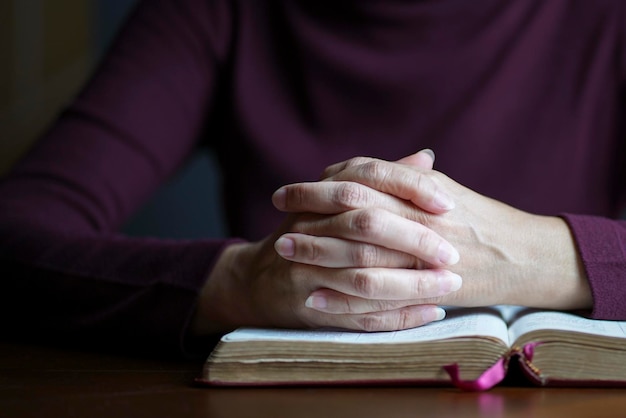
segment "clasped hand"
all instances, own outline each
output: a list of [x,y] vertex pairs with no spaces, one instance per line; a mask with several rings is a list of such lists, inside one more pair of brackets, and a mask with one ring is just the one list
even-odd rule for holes
[[[588,286],[581,272],[569,230],[562,219],[529,214],[469,190],[433,169],[433,153],[422,151],[395,162],[359,157],[328,167],[320,181],[287,185],[276,191],[272,199],[277,209],[290,213],[276,233],[259,242],[235,244],[225,250],[203,290],[194,326],[196,332],[220,331],[243,325],[291,327],[312,327],[329,326],[369,331],[405,329],[442,319],[445,314],[439,305],[480,306],[504,303],[555,308],[575,308],[591,305]],[[545,259],[551,260],[552,268],[546,268]],[[558,271],[559,277],[549,276]]]

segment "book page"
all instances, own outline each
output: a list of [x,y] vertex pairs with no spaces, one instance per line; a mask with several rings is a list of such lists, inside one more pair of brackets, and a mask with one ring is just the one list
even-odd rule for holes
[[444,320],[416,328],[389,332],[361,332],[331,329],[306,330],[242,328],[224,336],[222,340],[227,342],[242,341],[307,341],[361,344],[389,344],[432,341],[451,338],[478,336],[489,337],[499,339],[508,346],[508,331],[505,322],[501,319],[497,310],[487,308],[477,309],[458,309],[450,308]]
[[626,321],[613,321],[595,320],[569,313],[554,311],[540,311],[529,309],[524,309],[519,312],[517,318],[515,318],[509,328],[510,340],[514,341],[519,337],[525,333],[537,330],[550,329],[577,332],[593,335],[621,338],[626,338]]

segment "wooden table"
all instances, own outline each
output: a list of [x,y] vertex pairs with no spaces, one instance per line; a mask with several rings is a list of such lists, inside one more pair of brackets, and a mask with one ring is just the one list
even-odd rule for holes
[[105,417],[109,418],[134,417],[215,417],[239,418],[264,417],[272,418],[289,417],[307,418],[346,417],[370,418],[421,417],[522,417],[527,418],[626,417],[626,389],[543,389],[531,387],[499,387],[485,393],[466,393],[453,388],[255,388],[242,389],[197,387],[192,383],[202,367],[198,362],[170,362],[42,347],[20,344],[0,343],[0,417]]

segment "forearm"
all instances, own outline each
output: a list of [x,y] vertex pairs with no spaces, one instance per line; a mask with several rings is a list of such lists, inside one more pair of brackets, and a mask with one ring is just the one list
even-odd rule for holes
[[221,243],[210,241],[183,242],[115,237],[76,235],[38,229],[31,233],[19,225],[10,229],[2,225],[0,243],[0,270],[2,278],[2,289],[0,293],[0,322],[6,335],[12,338],[24,337],[45,342],[53,341],[76,345],[112,349],[119,351],[147,352],[163,355],[179,355],[185,352],[183,337],[201,287],[211,266],[213,255],[219,252]]

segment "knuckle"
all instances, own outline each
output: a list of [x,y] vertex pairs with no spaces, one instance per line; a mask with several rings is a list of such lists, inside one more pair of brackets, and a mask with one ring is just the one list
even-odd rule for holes
[[390,172],[390,168],[388,164],[382,161],[378,160],[372,160],[362,165],[362,170],[366,178],[375,179],[382,182],[389,176]]
[[347,313],[354,313],[356,310],[352,303],[351,302],[351,298],[347,297],[344,297],[342,301],[344,305],[344,312]]
[[394,301],[384,300],[374,300],[370,302],[371,313],[372,312],[384,312],[395,308],[395,303]]
[[367,314],[362,316],[358,318],[357,323],[357,327],[362,330],[368,332],[378,331],[384,329],[384,322],[385,322],[381,314],[373,313],[375,314]]
[[377,247],[372,245],[361,245],[356,248],[352,254],[352,261],[355,266],[364,267],[368,267],[377,265],[379,257],[379,251]]
[[381,278],[370,271],[363,269],[359,269],[354,273],[353,280],[353,287],[359,296],[369,299],[373,299],[379,294],[383,287]]
[[377,236],[383,228],[383,213],[382,209],[372,208],[370,209],[356,211],[352,220],[351,227],[359,236]]
[[410,281],[410,295],[415,298],[420,298],[424,296],[422,293],[424,292],[425,288],[424,283],[424,279],[421,277],[418,278]]
[[396,329],[404,329],[411,328],[415,326],[414,322],[414,318],[412,314],[410,309],[399,309],[397,314],[396,321]]
[[308,260],[315,263],[321,261],[324,253],[323,248],[320,244],[317,239],[313,238],[307,243],[306,247],[306,251],[305,253]]
[[430,225],[432,217],[426,212],[422,210],[418,209],[413,209],[409,218],[415,222],[425,226]]
[[431,253],[437,246],[438,240],[434,234],[428,230],[424,230],[414,235],[414,240],[415,248],[418,248],[420,252],[425,253]]
[[345,209],[354,209],[363,206],[366,198],[366,194],[363,189],[358,183],[346,182],[344,183],[340,183],[336,189],[332,197],[335,204]]
[[366,164],[372,160],[372,159],[368,157],[359,156],[351,158],[347,162],[346,167],[353,167],[362,165]]
[[286,199],[287,207],[301,207],[305,203],[306,199],[306,192],[302,186],[303,185],[292,185],[286,188]]

